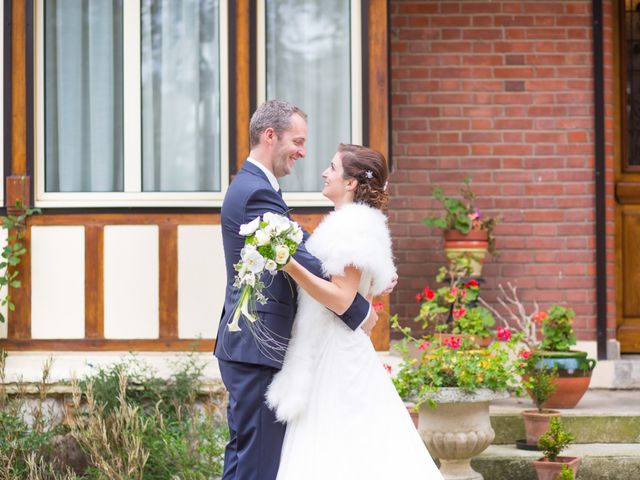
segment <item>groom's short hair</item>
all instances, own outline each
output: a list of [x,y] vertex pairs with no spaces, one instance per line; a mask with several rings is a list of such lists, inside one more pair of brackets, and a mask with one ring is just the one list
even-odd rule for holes
[[298,107],[290,102],[283,100],[269,100],[260,105],[251,117],[250,126],[250,146],[253,147],[259,143],[261,134],[268,128],[273,128],[278,138],[289,128],[292,115],[297,114],[306,121],[308,115]]

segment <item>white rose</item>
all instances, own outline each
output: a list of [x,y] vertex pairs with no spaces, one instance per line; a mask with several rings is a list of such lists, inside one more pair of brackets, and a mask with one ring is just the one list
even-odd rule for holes
[[262,229],[261,230],[257,230],[255,233],[255,237],[258,245],[261,246],[266,245],[270,242],[271,238],[269,234]]
[[282,265],[286,264],[286,263],[289,258],[289,250],[287,246],[283,245],[280,245],[275,248],[275,254],[276,258],[275,259],[276,263]]
[[260,223],[260,219],[261,218],[257,217],[255,219],[250,222],[251,223],[241,225],[239,232],[241,234],[239,235],[248,236],[252,234],[258,229]]
[[299,244],[302,242],[303,238],[303,232],[299,227],[287,235],[287,238]]
[[244,264],[249,272],[254,273],[260,273],[264,269],[265,261],[264,257],[256,250],[254,249],[243,255],[242,259]]
[[270,273],[275,274],[277,270],[277,265],[275,261],[271,259],[268,259],[265,264],[265,269],[270,272]]

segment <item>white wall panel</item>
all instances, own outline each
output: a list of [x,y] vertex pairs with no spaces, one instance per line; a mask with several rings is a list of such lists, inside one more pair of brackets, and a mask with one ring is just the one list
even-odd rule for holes
[[[8,310],[6,305],[2,307],[0,305],[0,309],[5,319],[5,323],[0,322],[0,338],[7,338],[8,328],[7,314]],[[4,246],[7,238],[7,231],[3,227],[0,231],[0,246]],[[3,298],[6,293],[6,287],[1,289],[0,290],[0,298]],[[0,275],[4,273],[4,271],[0,271]]]
[[154,225],[119,225],[117,226],[106,226],[104,230],[104,298],[105,308],[104,329],[106,338],[123,339],[142,339],[159,338],[159,302],[158,227]]
[[61,339],[84,338],[85,299],[84,295],[85,281],[85,242],[83,226],[33,226],[31,230],[31,328],[32,339]]
[[178,226],[178,330],[180,338],[214,338],[217,331],[218,323],[224,300],[226,277],[221,231],[221,227],[217,225],[212,226],[204,225]]

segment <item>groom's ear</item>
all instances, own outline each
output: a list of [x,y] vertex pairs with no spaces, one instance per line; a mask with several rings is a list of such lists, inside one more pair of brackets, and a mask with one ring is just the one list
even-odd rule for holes
[[264,137],[267,142],[267,143],[271,144],[277,140],[277,136],[275,130],[271,127],[269,127],[265,129],[263,133]]

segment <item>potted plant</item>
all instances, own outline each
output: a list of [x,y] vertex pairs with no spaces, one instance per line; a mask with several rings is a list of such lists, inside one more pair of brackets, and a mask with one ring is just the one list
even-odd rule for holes
[[437,283],[448,282],[445,286],[433,290],[427,286],[415,296],[420,303],[419,314],[413,319],[420,324],[422,331],[429,331],[442,339],[453,336],[468,338],[480,346],[486,347],[496,334],[492,331],[495,321],[491,312],[484,307],[477,305],[479,290],[479,283],[474,279],[466,279],[470,268],[465,258],[457,258],[448,268],[441,267],[436,278]]
[[[576,343],[576,337],[573,330],[574,311],[570,308],[555,305],[542,312],[535,301],[533,310],[530,314],[518,297],[517,288],[508,283],[508,291],[499,284],[501,294],[497,300],[504,310],[502,313],[479,297],[479,303],[491,311],[495,318],[507,326],[511,325],[522,334],[522,341],[535,357],[535,365],[539,367],[556,368],[557,376],[553,381],[557,387],[544,404],[544,408],[571,408],[575,407],[589,387],[592,372],[597,361],[587,358],[587,352],[570,350]],[[540,331],[543,337],[542,342],[537,338]]]
[[569,468],[574,478],[580,465],[581,457],[559,457],[560,453],[576,438],[570,433],[565,431],[559,418],[553,418],[550,423],[550,428],[545,434],[541,436],[538,442],[538,446],[544,452],[544,457],[538,460],[533,462],[535,468],[538,476],[538,480],[556,480],[560,476],[563,469]]
[[444,195],[442,188],[436,187],[433,192],[434,198],[441,203],[445,210],[444,214],[437,216],[429,216],[423,219],[423,223],[430,227],[439,228],[444,231],[444,249],[448,259],[461,254],[469,259],[473,266],[471,276],[480,278],[482,265],[487,252],[496,255],[494,231],[495,226],[498,221],[496,217],[484,216],[474,205],[475,195],[470,186],[470,177],[465,177],[464,186],[460,188],[460,197],[449,197]]
[[586,352],[571,350],[571,346],[576,345],[576,337],[573,330],[573,322],[575,315],[573,309],[555,305],[545,311],[539,312],[536,316],[535,320],[541,327],[543,339],[534,355],[537,359],[537,367],[557,368],[558,376],[554,381],[557,387],[547,400],[545,406],[549,408],[574,408],[590,386],[591,375],[597,360],[588,358]]
[[414,337],[410,328],[399,325],[396,315],[392,319],[393,326],[404,334],[403,347],[411,343],[421,356],[405,356],[394,382],[402,399],[412,399],[419,409],[419,432],[431,454],[440,460],[440,470],[445,479],[454,478],[482,478],[471,468],[470,459],[485,450],[493,441],[495,434],[490,424],[489,405],[491,400],[508,396],[510,392],[520,392],[522,388],[520,380],[523,371],[515,353],[518,336],[509,334],[509,339],[492,343],[488,348],[482,349],[470,338],[453,335],[449,336],[426,335]]
[[536,410],[525,410],[521,413],[523,417],[526,435],[525,444],[523,445],[519,442],[515,443],[518,448],[529,449],[533,449],[537,448],[538,439],[548,430],[550,419],[554,417],[559,417],[560,413],[556,410],[544,409],[543,405],[556,388],[554,380],[557,376],[556,368],[549,368],[542,365],[539,369],[535,364],[535,360],[530,351],[525,350],[520,352],[525,370],[523,381],[526,390],[536,406]]

